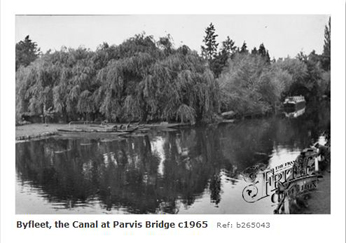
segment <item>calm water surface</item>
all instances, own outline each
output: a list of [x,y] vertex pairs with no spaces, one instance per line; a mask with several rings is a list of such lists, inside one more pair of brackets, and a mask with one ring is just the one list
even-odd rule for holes
[[250,183],[242,177],[242,172],[248,167],[259,164],[269,168],[282,163],[294,160],[301,150],[309,146],[313,142],[323,139],[322,132],[328,130],[330,125],[330,114],[329,103],[320,103],[306,108],[304,114],[286,116],[282,115],[268,118],[245,120],[232,124],[162,131],[158,130],[150,133],[122,139],[106,138],[95,139],[58,137],[16,144],[16,213],[23,214],[77,213],[96,214],[163,214],[272,214],[276,205],[266,198],[255,203],[246,203],[242,196],[243,189]]

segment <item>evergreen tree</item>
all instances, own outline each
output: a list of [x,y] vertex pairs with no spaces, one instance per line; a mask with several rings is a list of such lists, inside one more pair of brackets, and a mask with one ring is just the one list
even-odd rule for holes
[[239,52],[243,54],[248,54],[249,52],[248,51],[246,42],[244,40],[244,42]]
[[262,56],[263,57],[267,56],[266,55],[266,49],[263,43],[261,44],[260,45],[258,50],[258,54]]
[[226,40],[222,42],[221,54],[225,55],[229,57],[230,57],[230,55],[234,53],[236,49],[235,44],[235,43],[232,39],[231,40],[229,36],[227,36]]
[[270,63],[270,57],[268,49],[267,51],[263,43],[259,46],[258,53],[266,62],[266,63]]
[[269,52],[267,49],[266,56],[266,60],[269,64],[270,62],[270,57]]
[[37,47],[37,43],[32,41],[29,36],[25,37],[24,41],[21,41],[16,44],[16,70],[18,70],[18,69],[21,65],[25,67],[29,65],[32,62],[37,59],[40,53],[40,48]]
[[222,42],[222,46],[220,51],[213,61],[212,64],[212,70],[213,70],[216,77],[219,77],[223,69],[227,64],[228,59],[231,58],[234,54],[236,50],[236,46],[233,44],[235,44],[233,40],[232,41],[228,35],[226,39],[226,40]]
[[330,69],[330,60],[331,42],[331,18],[329,18],[328,24],[329,25],[325,26],[324,41],[323,52],[322,56],[323,56],[322,66],[324,70],[329,71]]
[[210,24],[206,29],[205,31],[206,35],[204,38],[203,42],[205,43],[205,46],[201,46],[202,52],[202,57],[203,57],[209,61],[210,61],[215,58],[215,57],[217,54],[217,49],[219,44],[216,41],[217,34],[215,34],[215,29],[213,24],[211,22]]

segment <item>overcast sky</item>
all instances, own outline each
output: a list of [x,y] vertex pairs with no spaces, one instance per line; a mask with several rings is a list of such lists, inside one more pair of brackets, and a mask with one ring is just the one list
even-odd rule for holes
[[44,53],[49,49],[60,50],[62,46],[77,48],[81,46],[95,50],[97,46],[105,42],[109,44],[120,44],[125,40],[144,31],[148,35],[153,35],[156,40],[160,37],[171,34],[176,48],[184,44],[200,53],[202,43],[206,27],[213,22],[218,36],[217,40],[220,44],[228,35],[240,47],[246,41],[249,51],[263,43],[271,56],[276,58],[289,56],[294,57],[301,51],[308,55],[313,49],[318,53],[322,53],[324,40],[324,29],[328,21],[329,16],[325,15],[127,15],[97,16],[16,16],[16,43],[30,35],[30,39],[36,42]]

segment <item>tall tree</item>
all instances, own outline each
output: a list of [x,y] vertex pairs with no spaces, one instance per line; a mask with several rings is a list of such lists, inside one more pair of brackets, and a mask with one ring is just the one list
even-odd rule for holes
[[217,56],[216,56],[214,61],[213,61],[211,66],[214,73],[216,77],[220,77],[219,76],[224,68],[227,64],[228,59],[233,57],[232,56],[235,54],[236,48],[235,43],[228,35],[226,39],[226,40],[222,42],[222,46],[220,51]]
[[257,48],[255,46],[254,48],[251,52],[251,54],[256,55],[258,54]]
[[263,43],[261,44],[260,45],[258,50],[258,54],[262,56],[263,57],[267,56],[266,55],[266,49]]
[[216,41],[217,34],[215,34],[215,29],[213,24],[211,22],[210,24],[206,29],[205,31],[206,35],[204,38],[203,42],[205,43],[205,46],[201,46],[202,52],[202,57],[203,57],[209,61],[213,59],[217,54],[217,49],[219,44]]
[[322,65],[324,70],[329,71],[330,69],[330,60],[331,42],[331,18],[329,18],[328,25],[325,26],[324,37],[325,38],[324,41],[323,52],[322,57],[323,55],[323,60]]
[[231,37],[227,36],[226,40],[222,42],[221,52],[223,55],[223,53],[229,57],[230,57],[230,55],[234,53],[236,49],[235,44],[235,42],[231,39],[229,38]]
[[26,36],[24,40],[17,43],[16,44],[16,70],[18,70],[18,69],[21,65],[25,67],[35,60],[36,60],[40,53],[40,48],[37,47],[37,43],[32,41],[29,36]]
[[261,57],[262,56],[267,63],[270,63],[270,57],[269,52],[265,47],[263,43],[259,46],[258,53]]
[[271,61],[270,57],[269,52],[267,49],[266,55],[266,59],[267,63],[270,63],[270,59]]
[[244,54],[248,54],[249,52],[247,48],[247,45],[245,41],[244,41],[242,46],[240,50],[240,53]]

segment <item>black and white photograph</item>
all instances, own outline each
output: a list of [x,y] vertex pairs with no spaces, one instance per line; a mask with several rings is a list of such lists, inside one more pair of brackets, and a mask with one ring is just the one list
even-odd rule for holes
[[0,242],[52,243],[71,242],[144,242],[159,243],[232,241],[236,242],[281,243],[304,242],[325,243],[331,241],[345,243],[345,127],[345,35],[346,15],[345,0],[293,0],[287,1],[265,0],[164,1],[72,0],[47,1],[41,0],[13,0],[0,3]]
[[331,52],[333,16],[326,14],[242,14],[160,15],[127,14],[101,15],[17,14],[15,18],[15,211],[16,215],[49,214],[232,214],[331,214],[331,83],[338,80],[331,81]]

